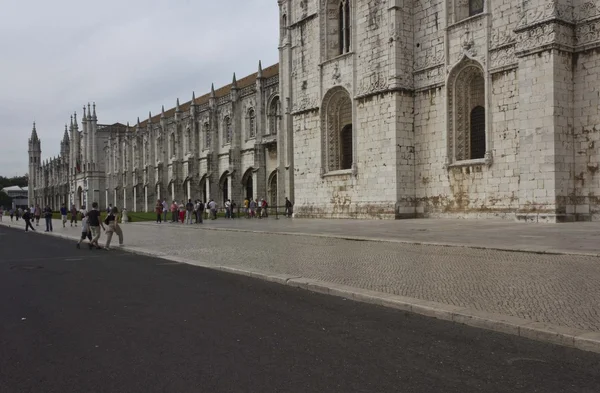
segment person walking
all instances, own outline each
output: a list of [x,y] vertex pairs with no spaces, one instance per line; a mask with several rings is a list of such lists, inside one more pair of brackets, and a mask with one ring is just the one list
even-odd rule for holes
[[185,208],[186,209],[185,214],[185,220],[186,224],[191,225],[192,223],[192,218],[194,210],[194,205],[191,199],[188,199],[188,201]]
[[156,222],[158,223],[162,223],[163,205],[160,200],[157,200],[157,203],[155,207],[155,211],[157,215]]
[[216,203],[212,198],[208,204],[208,205],[211,215],[211,220],[216,220],[217,208]]
[[16,210],[16,220],[18,221],[21,217],[23,213],[23,211],[19,206]]
[[88,218],[87,215],[82,218],[81,223],[81,237],[79,241],[76,245],[76,248],[79,249],[80,247],[81,242],[87,238],[89,243],[89,247],[91,250],[91,245],[92,239],[91,230],[88,222]]
[[66,227],[67,217],[67,210],[66,205],[64,202],[61,206],[60,210],[63,227],[64,228]]
[[14,210],[12,207],[9,211],[9,215],[12,223],[14,215]]
[[29,231],[28,230],[30,227],[32,231],[36,231],[31,223],[32,216],[28,208],[24,213],[23,218],[25,222],[26,226],[25,227],[25,231]]
[[100,229],[105,230],[105,228],[100,218],[100,213],[98,209],[98,203],[93,201],[92,205],[92,209],[87,213],[88,219],[88,223],[90,227],[92,235],[92,240],[89,245],[90,250],[94,245],[97,249],[101,249],[98,243],[101,234]]
[[47,205],[45,209],[44,210],[44,215],[46,224],[46,228],[45,232],[51,232],[53,231],[52,222],[52,209]]
[[104,222],[108,225],[108,229],[106,231],[107,238],[105,248],[106,250],[110,250],[110,244],[112,239],[113,233],[116,233],[119,239],[119,246],[123,246],[123,238],[124,238],[122,230],[118,223],[119,219],[119,215],[117,207],[113,207],[111,211],[107,216]]
[[71,216],[71,220],[70,221],[71,227],[72,227],[74,223],[76,228],[77,226],[77,210],[74,204],[72,204],[70,211]]
[[288,218],[292,217],[293,210],[293,206],[291,201],[287,198],[289,197],[285,197],[285,214]]

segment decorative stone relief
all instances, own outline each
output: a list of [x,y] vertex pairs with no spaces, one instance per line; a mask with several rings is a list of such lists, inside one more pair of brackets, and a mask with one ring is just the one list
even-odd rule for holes
[[515,54],[515,49],[514,44],[510,46],[505,46],[501,48],[490,51],[490,68],[501,67],[514,64],[518,63]]
[[588,44],[596,42],[600,40],[600,19],[592,21],[586,23],[578,24],[575,29],[575,45],[581,45]]
[[436,67],[428,69],[424,71],[416,72],[414,75],[414,85],[415,89],[422,89],[427,87],[444,83],[444,69],[443,65],[441,65]]
[[552,44],[557,44],[571,46],[573,45],[573,36],[571,28],[562,24],[554,23],[546,23],[535,26],[531,29],[521,30],[517,36],[515,51],[520,52],[529,50]]
[[552,0],[548,3],[523,11],[521,17],[516,27],[516,30],[540,22],[553,19],[559,19],[568,22],[573,22],[573,5],[557,4]]
[[316,97],[312,96],[304,96],[298,98],[294,103],[292,107],[292,113],[297,113],[306,111],[318,108],[318,103]]
[[490,41],[490,48],[492,49],[507,45],[513,44],[516,40],[516,36],[510,31],[501,31],[496,29],[492,31]]
[[372,73],[369,78],[364,78],[361,82],[357,90],[357,96],[362,96],[378,92],[379,91],[383,91],[388,89],[388,81],[386,77],[381,73]]
[[419,71],[427,68],[441,64],[444,62],[444,56],[443,47],[441,48],[429,48],[426,50],[419,53],[415,59],[415,70]]
[[574,21],[580,21],[600,16],[600,4],[596,4],[596,2],[587,2],[580,5],[575,9],[574,14]]

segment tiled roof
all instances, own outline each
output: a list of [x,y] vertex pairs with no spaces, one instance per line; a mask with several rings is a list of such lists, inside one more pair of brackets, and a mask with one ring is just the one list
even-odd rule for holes
[[[256,83],[257,73],[253,73],[237,81],[237,86],[240,90],[253,84]],[[267,79],[278,75],[279,71],[279,64],[275,64],[262,70],[263,79]],[[215,90],[215,96],[218,98],[225,96],[230,93],[232,84],[227,85]],[[208,93],[196,98],[194,102],[195,105],[201,105],[207,103],[210,97],[210,92]],[[191,100],[180,105],[180,111],[183,112],[189,111]],[[175,107],[165,110],[165,118],[173,117],[175,112]],[[162,113],[160,113],[151,118],[152,124],[157,123],[160,121]],[[140,123],[140,127],[145,128],[149,120],[147,119]]]

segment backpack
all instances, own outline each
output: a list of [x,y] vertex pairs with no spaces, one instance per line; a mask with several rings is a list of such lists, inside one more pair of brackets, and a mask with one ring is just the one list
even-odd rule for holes
[[109,225],[109,219],[110,215],[107,215],[105,219],[104,220],[104,224]]

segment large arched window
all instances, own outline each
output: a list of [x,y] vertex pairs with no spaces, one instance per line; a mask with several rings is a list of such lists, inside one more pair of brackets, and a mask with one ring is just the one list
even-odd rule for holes
[[352,102],[348,93],[344,88],[334,88],[327,93],[323,102],[322,121],[322,136],[323,168],[325,172],[347,169],[351,169],[354,160],[353,151]]
[[228,116],[226,116],[223,121],[223,144],[230,144],[232,139],[232,129],[231,118]]
[[175,157],[176,153],[176,146],[175,133],[171,133],[170,136],[170,155],[173,159]]
[[281,108],[280,107],[280,101],[278,95],[271,100],[268,111],[268,133],[275,136],[278,132],[280,125],[280,121],[281,117],[280,112]]
[[473,60],[465,59],[451,72],[448,85],[448,128],[449,132],[448,143],[448,150],[449,162],[453,162],[472,159],[484,159],[487,148],[486,144],[485,99],[485,82],[483,72],[479,64]]
[[248,134],[247,132],[248,138],[254,138],[256,135],[256,118],[254,108],[253,110],[252,108],[248,110],[247,119],[248,117]]
[[205,147],[205,149],[209,149],[211,146],[211,135],[210,124],[207,122],[205,122],[203,127],[204,127]]
[[352,28],[351,5],[351,0],[329,0],[327,4],[326,13],[326,57],[331,58],[351,51],[351,34]]

